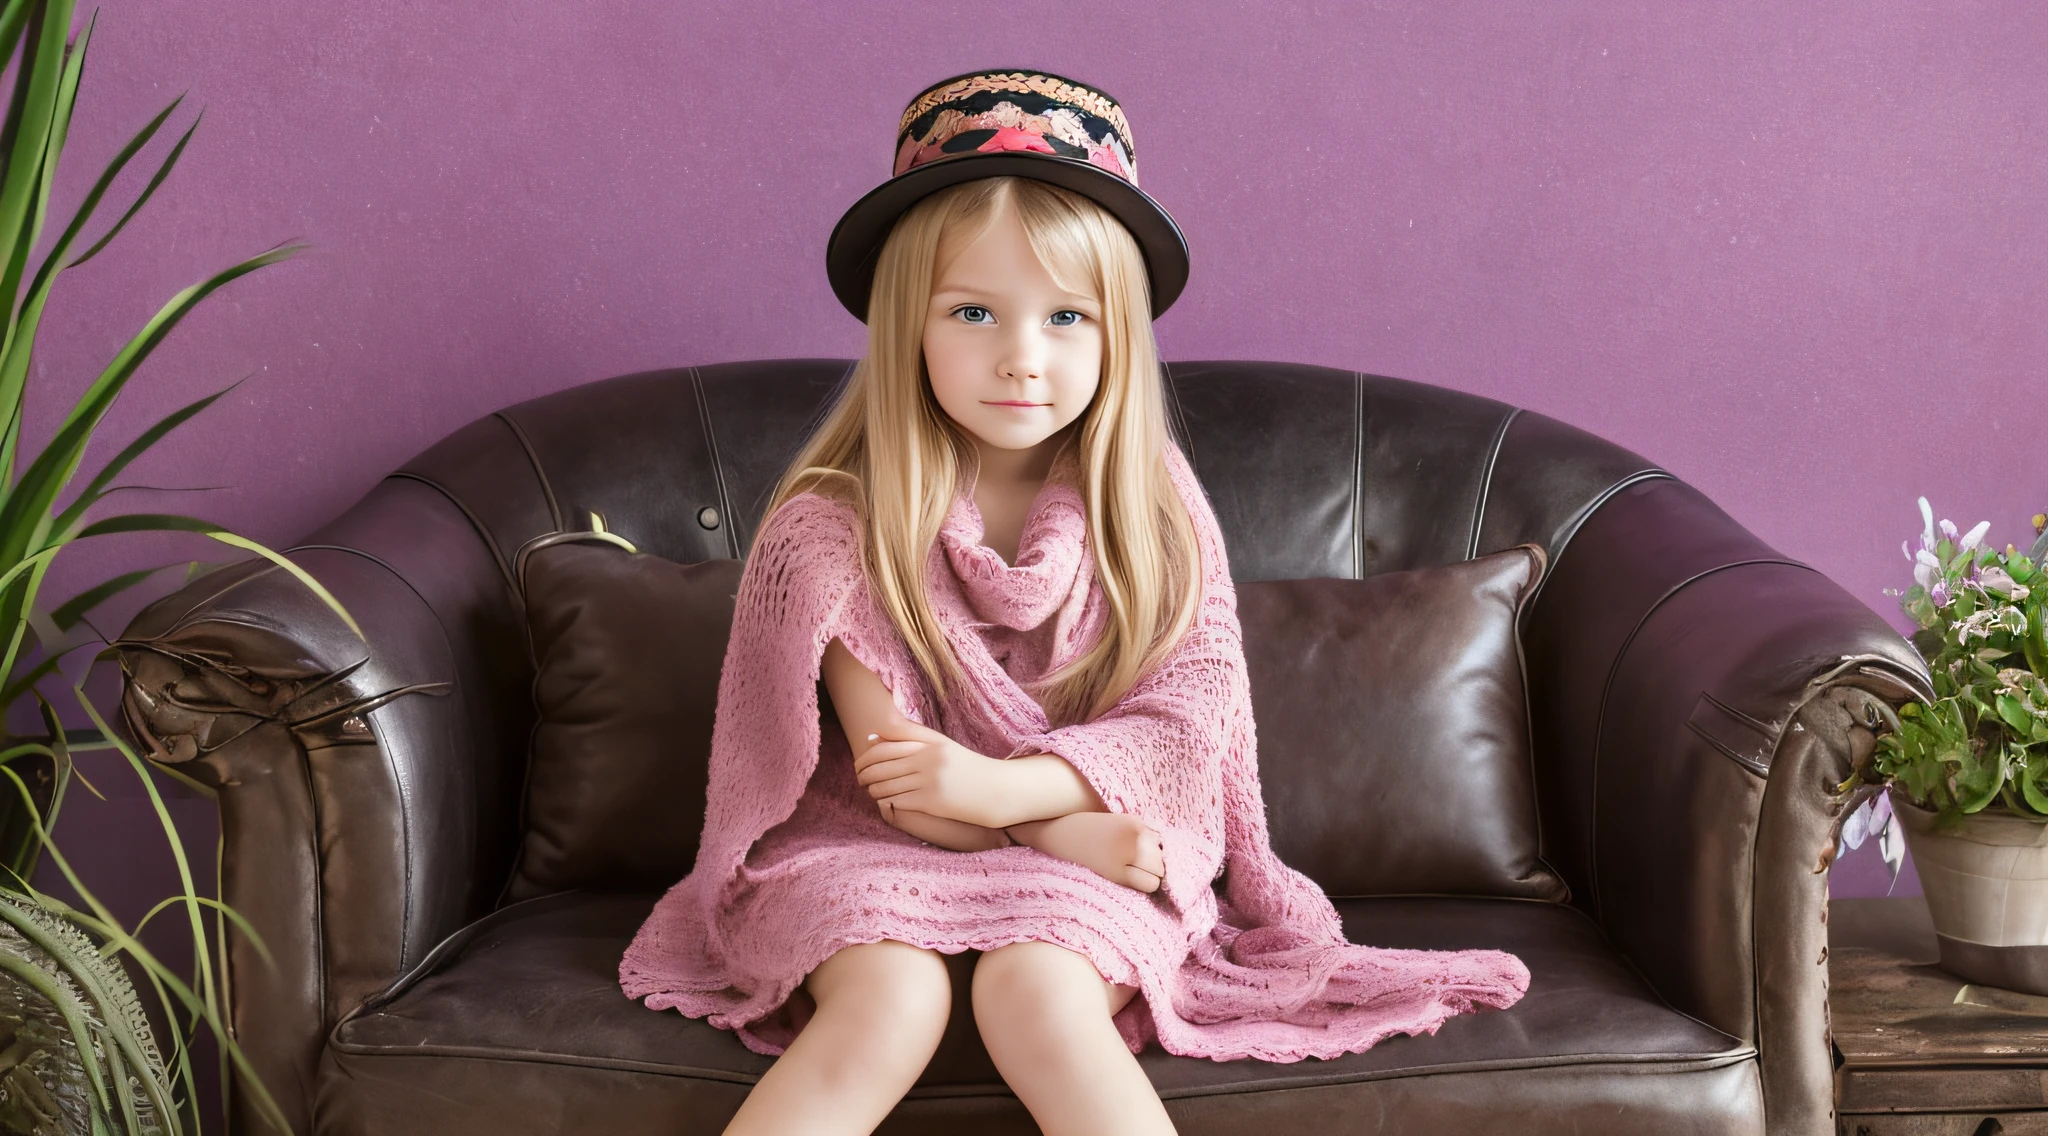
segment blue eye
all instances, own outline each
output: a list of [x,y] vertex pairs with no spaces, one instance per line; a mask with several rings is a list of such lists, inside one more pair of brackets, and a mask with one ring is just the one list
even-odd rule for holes
[[[1083,317],[1082,313],[1071,310],[1063,310],[1052,314],[1048,321],[1051,326],[1060,327],[1070,327],[1076,325]],[[1072,317],[1068,319],[1062,317]]]
[[993,323],[993,315],[986,308],[976,305],[967,305],[955,310],[955,314],[971,324]]

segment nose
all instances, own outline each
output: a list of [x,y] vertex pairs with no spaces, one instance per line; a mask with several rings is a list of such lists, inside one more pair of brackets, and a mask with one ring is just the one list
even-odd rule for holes
[[1011,380],[1030,380],[1043,378],[1045,367],[1044,345],[1034,329],[1017,329],[1007,337],[996,367],[999,377]]

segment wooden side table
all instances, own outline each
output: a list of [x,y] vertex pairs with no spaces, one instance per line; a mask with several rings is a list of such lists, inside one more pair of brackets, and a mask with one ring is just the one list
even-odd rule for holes
[[2048,1136],[2048,998],[1969,985],[1932,965],[1939,953],[1925,902],[1916,898],[1837,899],[1830,903],[1830,1002],[1835,1049],[1838,1131],[1845,1136]]

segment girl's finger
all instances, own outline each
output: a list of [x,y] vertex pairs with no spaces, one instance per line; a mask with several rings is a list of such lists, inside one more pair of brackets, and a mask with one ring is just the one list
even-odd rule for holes
[[1132,866],[1156,876],[1163,876],[1164,867],[1163,850],[1156,844],[1145,844],[1140,846],[1136,863]]
[[874,744],[855,758],[855,769],[859,770],[879,761],[884,761],[907,756],[918,751],[924,743],[909,741],[882,741]]
[[[871,797],[877,800],[899,796],[919,788],[919,779],[914,776],[901,776],[867,786]],[[904,807],[914,807],[911,801],[897,801]]]
[[909,775],[916,770],[906,759],[897,759],[874,763],[858,770],[856,776],[857,781],[864,785],[870,785],[876,782]]

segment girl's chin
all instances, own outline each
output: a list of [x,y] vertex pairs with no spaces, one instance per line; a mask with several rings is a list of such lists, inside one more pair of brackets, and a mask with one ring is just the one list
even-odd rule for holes
[[991,423],[984,429],[975,429],[971,431],[983,444],[1004,450],[1026,450],[1038,446],[1054,435],[1057,431],[1044,429],[1020,430],[1012,425],[1008,428],[1001,428],[1007,424]]

